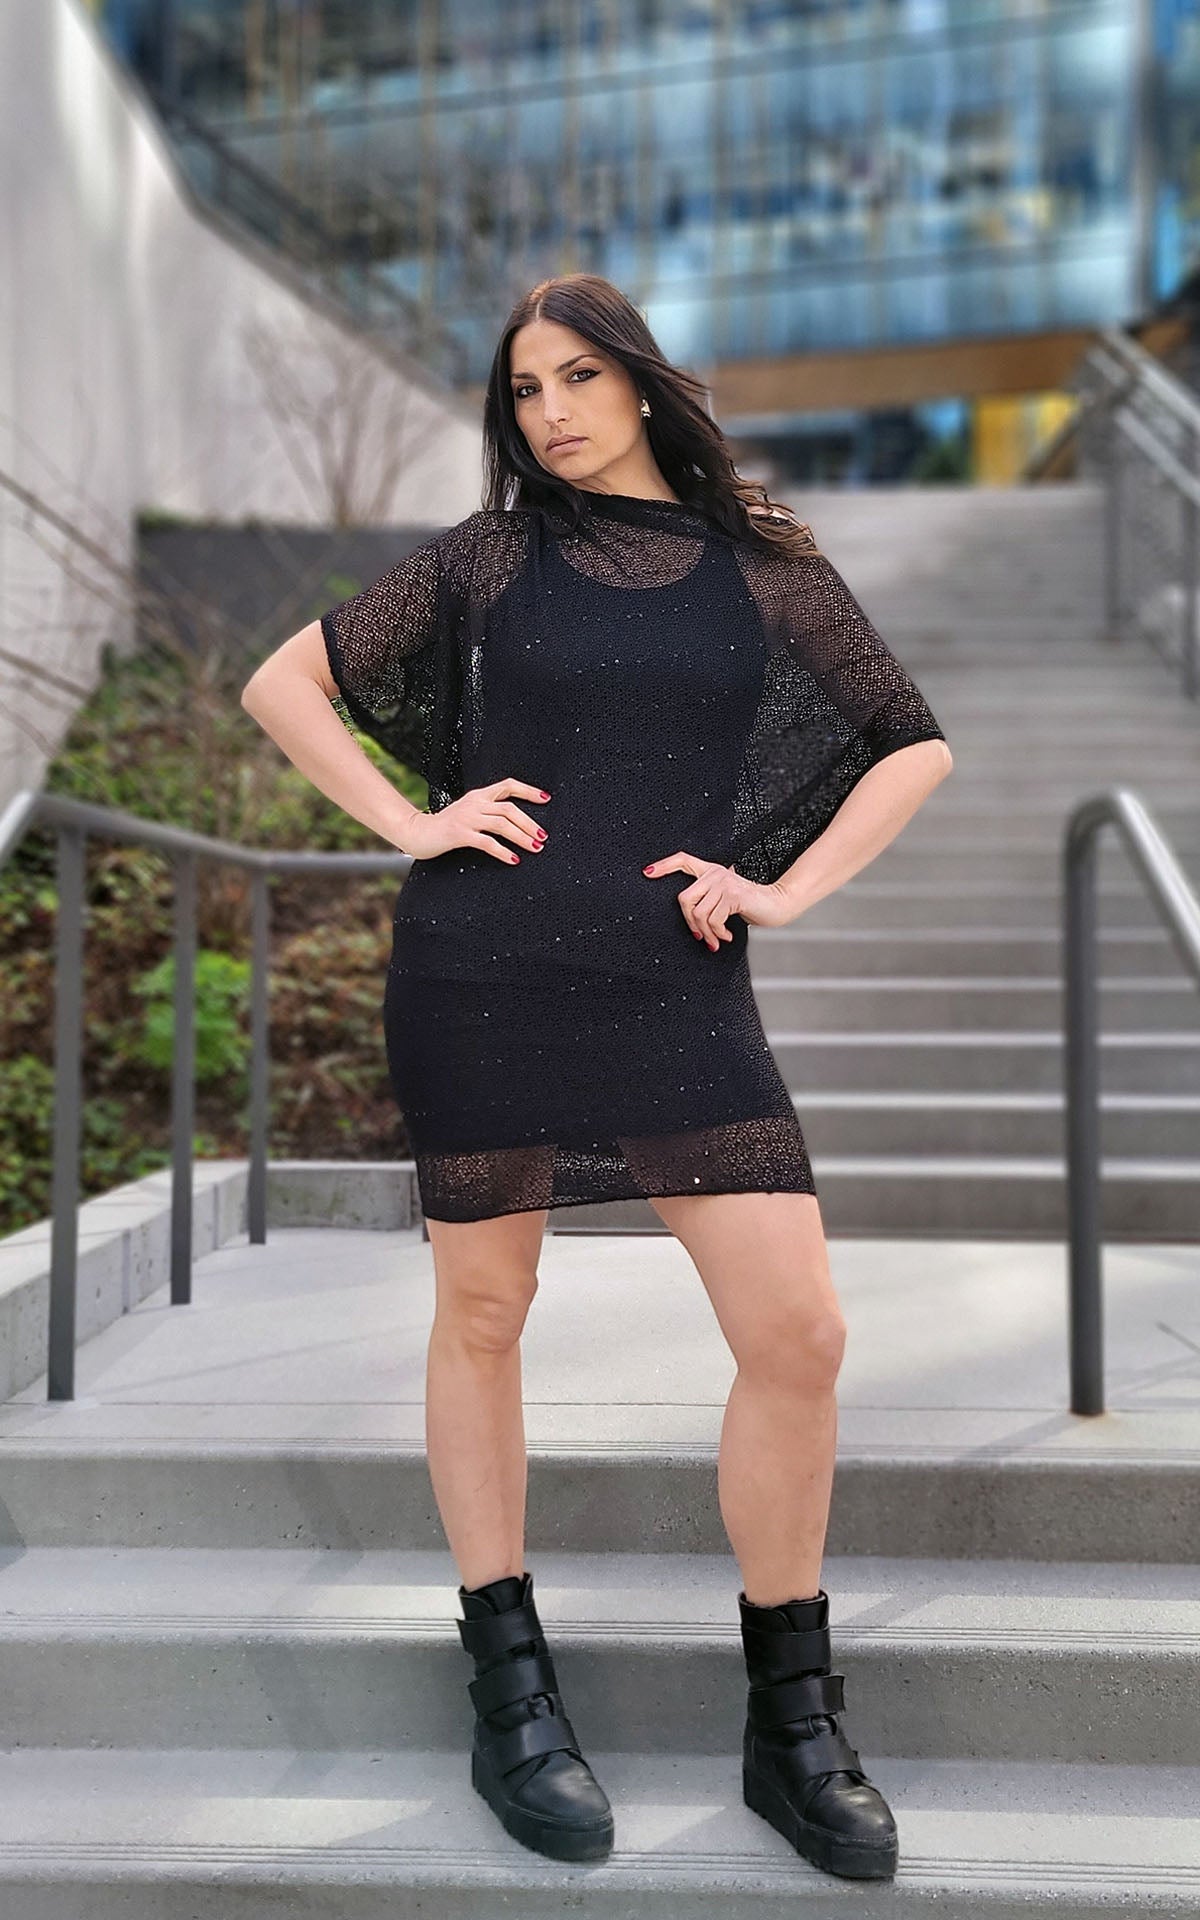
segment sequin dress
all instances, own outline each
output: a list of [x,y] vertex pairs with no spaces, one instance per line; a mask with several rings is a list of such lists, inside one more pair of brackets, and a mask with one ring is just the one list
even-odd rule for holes
[[512,865],[477,847],[414,861],[397,899],[381,1012],[390,1082],[408,1132],[424,1214],[462,1222],[523,1210],[691,1192],[817,1191],[800,1123],[763,1028],[748,969],[748,924],[735,914],[717,950],[694,937],[676,901],[692,874],[646,877],[643,867],[681,850],[734,866],[744,877],[769,883],[813,840],[869,765],[912,740],[945,737],[926,702],[817,545],[797,558],[730,535],[693,503],[585,493],[575,530],[542,507],[479,511],[430,540],[321,618],[330,666],[348,717],[429,781],[430,809],[509,774],[550,792],[549,802],[517,801],[548,830],[545,847]]

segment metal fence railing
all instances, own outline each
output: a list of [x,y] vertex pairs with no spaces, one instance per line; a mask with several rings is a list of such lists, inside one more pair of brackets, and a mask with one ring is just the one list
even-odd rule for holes
[[48,1399],[74,1399],[82,1093],[84,880],[86,841],[89,833],[160,849],[172,856],[174,869],[174,1036],[171,1091],[171,1170],[170,1300],[175,1305],[191,1300],[197,864],[204,857],[238,866],[248,873],[252,892],[248,1197],[248,1232],[251,1243],[265,1244],[268,1128],[268,1014],[269,882],[277,873],[407,873],[413,857],[402,853],[343,853],[260,850],[147,820],[127,812],[32,790],[21,790],[0,816],[0,867],[31,827],[56,828],[58,893],[55,970],[54,1095],[51,1190],[51,1259],[49,1292]]
[[1105,491],[1105,601],[1108,638],[1119,641],[1135,631],[1151,643],[1177,674],[1186,698],[1200,699],[1200,404],[1193,393],[1135,340],[1116,329],[1106,329],[1084,357],[1072,381],[1081,403],[1075,426],[1080,476],[1101,480]]
[[[413,862],[407,854],[288,852],[253,849],[62,796],[22,790],[0,817],[0,867],[32,826],[51,826],[57,831],[58,906],[56,941],[51,1263],[49,1296],[48,1399],[74,1398],[80,1141],[85,844],[89,833],[159,848],[173,856],[174,868],[174,1040],[172,1076],[170,1303],[185,1304],[191,1300],[192,1188],[195,1040],[196,875],[199,858],[210,858],[242,867],[250,876],[252,895],[251,1049],[247,1220],[250,1243],[265,1244],[268,1129],[268,1012],[269,882],[279,872],[406,873]],[[1102,1225],[1098,1039],[1097,840],[1102,825],[1115,825],[1186,966],[1200,986],[1200,899],[1146,807],[1129,789],[1117,786],[1077,802],[1067,820],[1063,840],[1065,1092],[1071,1412],[1090,1415],[1104,1412],[1101,1268]]]
[[1074,806],[1066,823],[1063,841],[1065,1086],[1069,1268],[1070,1411],[1088,1415],[1104,1413],[1101,1263],[1102,1227],[1098,957],[1096,914],[1097,845],[1100,828],[1110,822],[1118,828],[1134,867],[1144,883],[1184,963],[1200,987],[1200,899],[1147,808],[1131,790],[1119,786],[1086,797]]

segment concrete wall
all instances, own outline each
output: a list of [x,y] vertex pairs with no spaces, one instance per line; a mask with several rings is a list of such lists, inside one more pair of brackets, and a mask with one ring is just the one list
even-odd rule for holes
[[[376,522],[441,527],[480,505],[479,420],[463,401],[406,363],[397,371],[255,241],[230,232],[192,199],[143,94],[111,54],[96,25],[76,0],[3,0],[0,10],[0,807],[23,785],[34,785],[93,678],[102,640],[130,645],[133,627],[128,588],[137,511],[156,508],[233,523],[252,515],[295,525],[329,525],[340,481],[347,481],[352,509]],[[354,366],[374,376],[365,421],[337,397]],[[323,462],[317,436],[322,423],[349,449],[344,459]],[[398,455],[395,473],[377,498],[387,462]]]

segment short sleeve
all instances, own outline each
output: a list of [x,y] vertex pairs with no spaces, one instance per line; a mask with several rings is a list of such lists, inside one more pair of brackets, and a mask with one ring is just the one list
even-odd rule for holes
[[465,608],[471,526],[470,519],[423,542],[372,583],[319,616],[327,658],[342,704],[355,725],[379,743],[397,762],[425,776],[433,809],[455,795],[460,777],[462,660],[460,617]]
[[736,798],[732,865],[746,878],[771,885],[827,827],[855,784],[870,768],[901,747],[947,736],[911,675],[893,653],[837,569],[813,542],[811,551],[768,557],[743,552],[743,571],[762,622],[764,644],[763,683],[755,720],[745,745]]
[[798,660],[855,735],[869,767],[900,747],[923,740],[945,738],[944,732],[918,686],[888,646],[836,567],[822,553],[800,557],[797,595],[789,609],[790,643]]
[[329,666],[344,702],[369,713],[387,707],[395,697],[398,672],[410,657],[433,642],[438,630],[443,596],[443,568],[439,540],[436,536],[417,548],[370,585],[323,613],[320,620]]

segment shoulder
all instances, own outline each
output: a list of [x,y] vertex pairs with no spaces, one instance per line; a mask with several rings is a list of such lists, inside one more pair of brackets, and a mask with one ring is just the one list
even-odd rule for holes
[[528,513],[518,510],[505,510],[480,507],[436,537],[442,568],[452,593],[474,604],[490,604],[514,576],[526,553],[528,538]]

